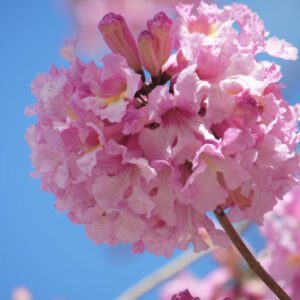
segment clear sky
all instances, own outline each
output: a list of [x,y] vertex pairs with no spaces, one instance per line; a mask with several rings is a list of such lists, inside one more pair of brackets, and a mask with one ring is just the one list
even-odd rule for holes
[[[35,120],[24,116],[24,107],[33,104],[35,100],[30,91],[30,83],[37,73],[47,71],[52,63],[59,65],[63,64],[59,54],[59,49],[70,30],[68,22],[52,0],[6,1],[2,0],[0,14],[0,51],[1,55],[0,78],[1,101],[2,105],[0,121],[1,146],[0,165],[1,208],[0,213],[0,299],[8,300],[14,287],[24,285],[32,291],[36,300],[52,300],[56,299],[77,300],[113,300],[119,293],[139,279],[167,261],[166,259],[147,254],[132,256],[128,247],[119,247],[95,246],[86,236],[82,228],[74,225],[64,216],[55,211],[53,205],[53,196],[40,190],[40,182],[29,177],[28,173],[33,170],[29,159],[30,151],[24,139],[25,130]],[[300,20],[299,16],[300,0],[251,0],[243,2],[248,4],[261,15],[272,34],[285,38],[300,48]],[[294,103],[300,98],[300,63],[283,63],[284,82],[287,86],[285,96]],[[194,268],[201,276],[211,267],[211,262],[207,260],[196,264]],[[251,230],[249,237],[258,248],[261,244],[258,240],[255,231]],[[144,299],[154,299],[152,295]]]

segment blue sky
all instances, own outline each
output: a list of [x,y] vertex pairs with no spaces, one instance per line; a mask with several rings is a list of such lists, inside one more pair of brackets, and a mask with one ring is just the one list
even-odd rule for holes
[[[147,254],[133,256],[128,247],[118,247],[96,246],[88,240],[82,228],[74,225],[64,216],[55,211],[53,205],[54,201],[53,196],[40,190],[40,182],[29,177],[28,173],[33,170],[29,159],[30,151],[24,139],[25,130],[34,120],[24,116],[24,108],[36,101],[30,91],[30,83],[37,73],[46,72],[52,63],[59,65],[63,64],[58,51],[71,30],[68,22],[53,1],[29,0],[26,1],[2,1],[0,13],[1,62],[0,79],[2,111],[0,121],[1,146],[0,165],[1,206],[0,213],[0,299],[9,299],[13,288],[20,285],[26,286],[34,293],[34,299],[43,300],[50,300],[62,298],[68,300],[79,300],[114,299],[122,291],[139,279],[167,261],[166,259]],[[242,2],[247,3],[261,15],[272,34],[285,38],[300,48],[300,20],[298,14],[300,10],[300,2],[296,0],[281,1],[277,0],[253,0]],[[285,92],[286,97],[294,103],[300,98],[299,79],[300,63],[287,63],[281,62],[283,66],[284,82],[288,87]],[[210,259],[196,264],[194,268],[200,275],[204,275],[211,266]],[[258,248],[261,244],[257,236],[256,230],[252,230],[248,236]],[[150,296],[144,299],[154,299]]]

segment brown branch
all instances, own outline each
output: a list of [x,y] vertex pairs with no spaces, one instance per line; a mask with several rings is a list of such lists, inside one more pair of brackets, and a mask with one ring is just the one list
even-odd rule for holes
[[151,82],[148,84],[145,83],[145,79],[143,80],[143,84],[141,88],[135,93],[135,97],[138,97],[142,95],[144,96],[148,96],[157,86],[161,85],[165,85],[171,78],[168,74],[164,72],[157,77],[151,77]]
[[273,292],[281,300],[292,300],[285,292],[277,283],[266,271],[260,264],[253,255],[247,247],[233,226],[225,213],[221,207],[217,207],[214,211],[214,213],[227,234],[233,243],[245,260],[249,266],[257,275]]

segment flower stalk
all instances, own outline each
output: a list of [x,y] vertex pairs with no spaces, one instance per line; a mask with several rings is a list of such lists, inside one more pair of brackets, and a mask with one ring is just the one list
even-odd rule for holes
[[266,271],[259,263],[251,252],[247,247],[231,223],[226,214],[221,207],[217,207],[214,211],[214,213],[220,223],[230,239],[235,246],[243,257],[249,266],[256,274],[272,291],[280,300],[292,300],[278,284]]

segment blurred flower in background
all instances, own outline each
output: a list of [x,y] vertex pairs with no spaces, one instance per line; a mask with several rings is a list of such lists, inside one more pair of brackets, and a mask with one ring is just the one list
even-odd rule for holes
[[265,300],[267,295],[269,295],[268,289],[246,265],[242,258],[233,245],[227,249],[223,248],[219,248],[214,255],[215,260],[220,264],[219,268],[210,273],[204,278],[198,278],[195,274],[188,272],[182,273],[163,286],[160,296],[160,300],[169,300],[173,294],[175,294],[185,289],[188,289],[192,295],[204,300],[218,300],[227,297],[234,299],[261,300]]
[[300,186],[297,186],[285,196],[283,201],[279,202],[273,211],[267,214],[265,218],[265,223],[261,230],[266,239],[266,248],[263,261],[265,266],[273,277],[283,286],[290,295],[292,299],[298,299],[299,295],[300,275]]
[[16,288],[13,292],[12,296],[12,300],[33,300],[32,295],[29,291],[29,290],[24,287],[20,287]]
[[[11,300],[34,300],[34,298],[32,294],[27,288],[23,287],[18,287],[14,289],[12,293],[12,297]],[[52,300],[67,300],[64,298],[60,297],[56,297]]]

